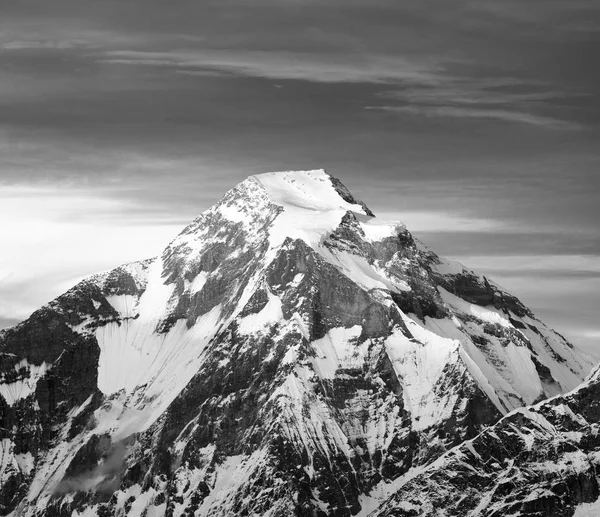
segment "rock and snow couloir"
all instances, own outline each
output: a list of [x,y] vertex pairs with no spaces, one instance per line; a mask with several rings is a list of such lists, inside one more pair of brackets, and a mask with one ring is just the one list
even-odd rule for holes
[[319,170],[262,174],[246,179],[190,224],[154,259],[126,265],[83,281],[15,327],[0,332],[0,515],[272,515],[366,515],[386,500],[410,474],[439,463],[448,450],[472,438],[511,411],[576,388],[592,367],[592,361],[537,319],[521,302],[488,279],[456,263],[445,261],[416,240],[402,224],[380,221],[337,180]]

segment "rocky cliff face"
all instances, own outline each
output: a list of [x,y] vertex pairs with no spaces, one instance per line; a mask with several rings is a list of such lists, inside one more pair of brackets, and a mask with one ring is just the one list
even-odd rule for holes
[[401,224],[381,222],[338,181],[320,170],[257,175],[241,183],[181,232],[158,258],[121,267],[82,282],[14,328],[0,333],[0,515],[206,515],[337,516],[366,515],[384,501],[387,514],[396,516],[397,504],[386,500],[409,476],[441,461],[447,451],[472,438],[512,410],[570,390],[581,382],[593,365],[558,334],[546,327],[517,299],[487,279],[458,264],[445,261],[422,245]]

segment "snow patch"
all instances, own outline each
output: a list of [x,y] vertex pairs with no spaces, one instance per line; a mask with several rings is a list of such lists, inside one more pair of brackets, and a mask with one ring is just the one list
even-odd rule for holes
[[38,380],[45,375],[52,365],[44,362],[40,365],[31,364],[26,359],[22,359],[20,362],[14,365],[14,371],[24,378],[8,383],[0,383],[0,394],[5,400],[10,407],[18,401],[25,398],[34,393]]
[[[166,407],[187,384],[200,367],[203,353],[207,344],[214,336],[220,327],[221,310],[218,305],[209,312],[199,317],[195,325],[188,330],[185,319],[178,320],[167,333],[155,333],[156,321],[145,322],[140,318],[119,323],[110,323],[96,330],[96,336],[101,350],[98,373],[98,388],[107,395],[123,390],[130,393],[135,391],[138,399],[133,420],[138,423],[129,425],[131,432],[142,430],[163,412]],[[145,409],[147,403],[152,410],[150,415]],[[123,422],[118,427],[123,429]]]
[[266,460],[266,452],[259,450],[248,456],[242,455],[230,456],[226,458],[224,462],[216,466],[214,478],[214,484],[211,491],[202,502],[196,513],[198,515],[211,515],[217,508],[221,508],[229,503],[231,503],[237,492],[248,480],[252,472],[260,467]]
[[202,290],[207,280],[208,276],[207,272],[203,271],[199,272],[191,283],[189,288],[190,296]]
[[436,334],[446,336],[461,342],[461,355],[471,375],[492,401],[499,411],[505,413],[520,406],[524,403],[532,403],[542,394],[543,389],[529,350],[524,346],[518,346],[512,342],[503,344],[494,336],[484,334],[487,344],[483,348],[476,346],[469,332],[477,334],[477,327],[470,323],[466,325],[457,325],[454,316],[450,319],[446,318],[438,319],[426,318],[424,324],[426,328]]
[[369,264],[367,260],[363,257],[343,251],[336,250],[332,251],[324,247],[320,247],[316,250],[326,261],[335,266],[346,276],[367,291],[378,289],[388,290],[396,292],[405,291],[411,291],[407,283],[399,279],[393,279],[386,274],[384,270],[374,265]]
[[360,226],[368,240],[372,242],[378,242],[386,238],[397,236],[398,232],[406,230],[405,226],[401,223],[396,221],[381,221],[375,218],[369,217],[370,218],[359,217]]
[[414,430],[423,430],[451,415],[455,402],[456,394],[451,394],[447,397],[442,397],[433,392],[437,382],[442,376],[442,372],[448,363],[456,363],[459,359],[459,342],[439,336],[423,328],[405,316],[403,318],[408,329],[415,339],[409,339],[400,328],[395,329],[393,333],[385,341],[386,350],[396,373],[403,383],[403,396],[406,409],[410,412]]
[[293,171],[260,174],[250,178],[262,187],[272,202],[283,207],[283,211],[278,215],[269,231],[270,247],[275,248],[281,245],[286,238],[301,239],[314,248],[332,231],[336,228],[347,211],[351,211],[366,215],[364,208],[360,205],[347,202],[340,195],[331,182],[331,177],[323,170]]
[[573,517],[598,517],[600,514],[600,500],[590,503],[584,503],[577,506],[574,513]]
[[466,314],[469,314],[481,320],[489,323],[498,324],[508,328],[512,326],[507,318],[496,309],[490,306],[486,307],[482,307],[468,302],[454,295],[446,290],[442,287],[438,286],[438,290],[444,302],[456,309]]
[[283,320],[282,305],[281,300],[277,297],[267,290],[268,299],[267,303],[260,312],[253,314],[249,314],[240,320],[238,329],[240,333],[248,335],[257,333],[266,329],[272,324]]
[[316,353],[312,361],[313,366],[315,370],[321,378],[330,379],[334,378],[337,370],[341,368],[345,369],[360,368],[364,362],[364,358],[368,350],[368,340],[360,345],[355,344],[363,329],[359,324],[350,328],[336,328],[332,329],[322,338],[312,342],[312,346]]
[[134,317],[136,314],[137,298],[132,295],[110,295],[105,298],[110,304],[119,314],[123,318],[127,318]]

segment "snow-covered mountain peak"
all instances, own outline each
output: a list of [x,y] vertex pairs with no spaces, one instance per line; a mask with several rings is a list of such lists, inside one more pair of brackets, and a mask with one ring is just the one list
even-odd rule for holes
[[[316,170],[272,172],[250,176],[230,190],[214,205],[203,213],[184,229],[165,250],[162,255],[167,269],[177,262],[176,274],[185,276],[186,280],[192,281],[198,270],[198,261],[229,259],[242,256],[246,265],[251,255],[255,266],[267,267],[287,240],[302,241],[329,262],[337,262],[330,249],[324,244],[341,231],[356,235],[357,239],[367,241],[378,240],[397,235],[399,227],[406,231],[398,222],[387,222],[378,220],[366,205],[356,199],[341,182],[321,169]],[[173,268],[169,271],[165,270],[163,276],[168,277],[173,281]]]
[[186,242],[190,248],[194,248],[194,242],[203,241],[208,233],[214,233],[216,225],[221,229],[230,226],[236,225],[248,235],[259,233],[268,234],[268,241],[271,248],[279,247],[287,238],[303,240],[312,247],[317,246],[326,236],[337,228],[345,214],[349,212],[366,224],[375,217],[365,204],[355,199],[346,187],[338,180],[321,169],[317,170],[272,172],[251,176],[227,192],[222,199],[192,222],[181,234],[176,243]]
[[402,224],[380,221],[337,180],[322,170],[269,173],[248,177],[187,226],[155,259],[123,266],[85,280],[16,327],[0,334],[0,478],[9,492],[0,491],[0,512],[17,508],[14,515],[187,515],[328,515],[343,517],[364,513],[393,488],[395,480],[494,423],[511,410],[572,389],[583,379],[593,364],[541,321],[515,297],[462,265],[443,260],[416,240]]
[[285,171],[259,174],[250,177],[249,180],[256,182],[265,190],[271,201],[289,210],[298,209],[320,211],[337,210],[352,211],[366,215],[371,215],[369,209],[354,199],[348,190],[341,182],[330,175],[323,169],[295,171]]

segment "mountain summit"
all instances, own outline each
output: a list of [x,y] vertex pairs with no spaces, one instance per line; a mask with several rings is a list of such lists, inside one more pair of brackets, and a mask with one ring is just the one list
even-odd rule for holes
[[[114,515],[131,516],[334,516],[369,515],[413,475],[516,409],[576,388],[593,364],[514,297],[488,279],[457,263],[443,260],[418,241],[399,223],[381,222],[336,179],[321,170],[262,174],[248,178],[188,225],[156,258],[126,265],[83,281],[12,329],[0,332],[0,514],[20,516]],[[384,507],[395,515],[403,503],[395,498]]]

